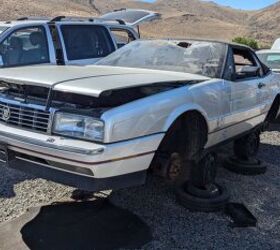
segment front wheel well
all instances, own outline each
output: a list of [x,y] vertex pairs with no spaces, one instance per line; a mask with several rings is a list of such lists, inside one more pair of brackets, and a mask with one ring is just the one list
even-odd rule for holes
[[[208,130],[208,126],[205,118],[200,112],[195,110],[191,110],[184,113],[177,118],[172,124],[169,128],[167,132],[158,149],[158,151],[170,154],[176,152],[183,153],[186,148],[187,140],[191,138],[196,140],[195,141],[194,145],[198,145],[203,148],[207,144]],[[186,135],[191,132],[192,135]]]
[[280,94],[276,94],[278,95],[276,96],[270,109],[266,118],[267,123],[268,122],[272,122],[276,119],[279,114],[280,102]]

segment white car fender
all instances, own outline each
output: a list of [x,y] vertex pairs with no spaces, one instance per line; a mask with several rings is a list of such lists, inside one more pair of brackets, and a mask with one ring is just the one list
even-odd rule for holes
[[176,120],[182,115],[187,112],[192,111],[196,111],[200,113],[204,118],[206,122],[208,127],[209,127],[208,121],[207,119],[207,115],[203,108],[198,105],[198,104],[193,103],[191,104],[185,104],[178,107],[172,111],[169,116],[164,125],[164,131],[168,131],[169,129]]

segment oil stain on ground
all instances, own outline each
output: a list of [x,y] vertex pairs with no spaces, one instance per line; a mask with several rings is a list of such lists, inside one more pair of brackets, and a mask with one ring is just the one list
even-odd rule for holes
[[28,248],[44,250],[45,249],[84,249],[82,250],[91,249],[135,249],[141,247],[152,240],[150,228],[139,218],[127,210],[122,209],[115,206],[108,201],[103,199],[95,201],[79,202],[59,203],[48,206],[42,207],[36,217],[22,227],[21,231],[22,239]]

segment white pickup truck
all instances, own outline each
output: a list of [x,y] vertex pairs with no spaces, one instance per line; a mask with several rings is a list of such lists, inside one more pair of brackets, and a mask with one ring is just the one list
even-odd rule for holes
[[[150,164],[164,153],[172,158],[175,153],[189,160],[200,158],[204,153],[229,141],[235,141],[238,155],[246,156],[255,152],[251,148],[256,137],[267,123],[279,117],[280,89],[279,75],[274,73],[261,63],[254,52],[250,48],[240,45],[209,41],[145,41],[137,40],[125,46],[92,66],[54,66],[50,65],[2,69],[0,77],[0,160],[13,168],[33,173],[41,177],[84,189],[93,191],[143,184]],[[169,179],[181,174],[171,165],[167,172]]]
[[5,21],[0,22],[0,67],[10,67],[31,65],[38,64],[57,64],[61,65],[74,64],[93,64],[98,60],[108,55],[126,44],[139,38],[139,30],[137,30],[138,25],[146,21],[150,21],[161,16],[157,13],[145,10],[131,9],[120,9],[106,14],[98,18],[91,18],[69,17],[60,16],[55,18],[41,18],[39,17],[21,18],[15,21]]

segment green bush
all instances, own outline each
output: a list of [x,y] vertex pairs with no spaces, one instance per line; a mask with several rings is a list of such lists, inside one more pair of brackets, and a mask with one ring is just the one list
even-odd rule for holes
[[256,50],[260,48],[259,47],[258,43],[255,39],[244,37],[237,37],[232,40],[233,42],[249,46],[254,49]]

